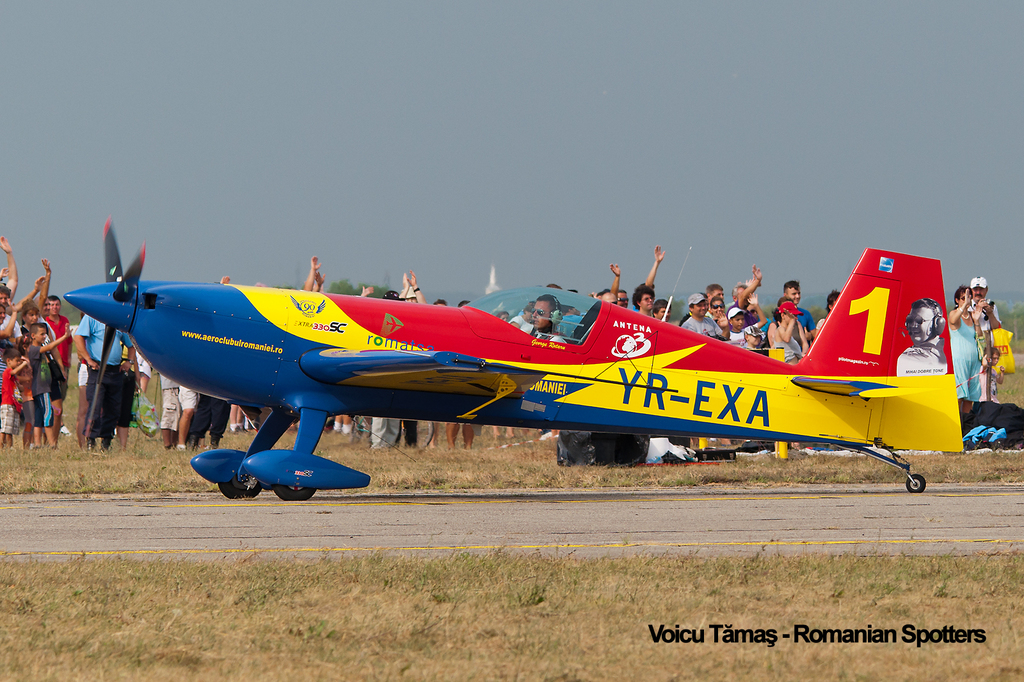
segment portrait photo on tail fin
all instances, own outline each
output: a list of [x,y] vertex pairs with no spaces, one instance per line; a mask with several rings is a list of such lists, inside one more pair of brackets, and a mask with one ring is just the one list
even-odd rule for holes
[[906,330],[913,344],[898,357],[896,376],[940,375],[947,373],[947,361],[942,334],[946,326],[946,321],[940,304],[931,298],[924,298],[914,301],[906,320]]

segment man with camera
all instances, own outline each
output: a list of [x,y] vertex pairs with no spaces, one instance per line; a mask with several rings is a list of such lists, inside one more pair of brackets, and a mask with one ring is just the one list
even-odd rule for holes
[[988,332],[994,329],[1001,329],[1001,324],[996,307],[995,302],[987,298],[988,287],[986,278],[979,276],[971,280],[971,286],[973,298],[973,303],[969,309],[973,311],[977,307],[982,311],[982,318],[980,322],[981,331]]

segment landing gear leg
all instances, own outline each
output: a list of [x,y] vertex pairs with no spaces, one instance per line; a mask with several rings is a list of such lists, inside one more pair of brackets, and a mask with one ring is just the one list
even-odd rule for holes
[[292,413],[279,409],[273,409],[261,425],[245,455],[250,456],[258,452],[272,449],[280,438],[296,419]]
[[[294,452],[312,454],[316,447],[323,433],[323,426],[327,416],[326,412],[313,409],[301,409],[298,430],[294,447]],[[318,488],[306,487],[297,487],[275,484],[271,488],[279,498],[285,501],[304,501],[310,499],[316,492]]]
[[910,463],[895,453],[879,445],[877,448],[883,450],[888,454],[883,454],[865,446],[852,446],[852,448],[899,469],[907,476],[906,486],[907,490],[912,493],[919,493],[924,492],[926,485],[926,480],[922,475],[910,473]]

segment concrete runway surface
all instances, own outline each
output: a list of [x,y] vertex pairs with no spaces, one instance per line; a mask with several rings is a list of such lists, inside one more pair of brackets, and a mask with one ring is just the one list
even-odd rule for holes
[[251,501],[230,501],[217,494],[127,495],[12,495],[0,497],[0,556],[39,560],[115,556],[149,559],[176,557],[211,559],[256,554],[265,558],[361,555],[377,551],[421,555],[498,551],[559,556],[596,557],[632,554],[697,556],[822,553],[887,554],[966,554],[1024,550],[1024,485],[938,484],[915,496],[899,485],[835,485],[783,487],[565,491],[484,491],[460,493],[363,494],[320,492],[309,502],[285,503],[268,491]]

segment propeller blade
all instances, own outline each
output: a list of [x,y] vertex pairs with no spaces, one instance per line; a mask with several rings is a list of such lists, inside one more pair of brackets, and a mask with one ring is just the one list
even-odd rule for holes
[[105,275],[105,282],[112,282],[117,281],[122,278],[123,274],[119,252],[112,224],[112,218],[109,216],[104,227],[104,239],[105,261],[106,270]]
[[135,258],[125,272],[124,277],[125,280],[135,280],[137,281],[141,274],[144,264],[146,251],[145,242],[144,242]]
[[113,297],[117,300],[123,302],[130,300],[134,296],[138,281],[142,271],[145,259],[145,244],[144,242],[137,255],[123,275],[120,285],[114,292]]
[[102,384],[105,373],[107,369],[107,363],[116,334],[116,329],[108,324],[104,332],[102,354],[99,371],[94,392],[92,403],[90,405],[85,429],[86,437],[90,438],[94,418],[97,405],[102,402]]

